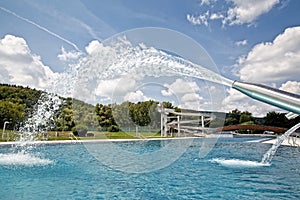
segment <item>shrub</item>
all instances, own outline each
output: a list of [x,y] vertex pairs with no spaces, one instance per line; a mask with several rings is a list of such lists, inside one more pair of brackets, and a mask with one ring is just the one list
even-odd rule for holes
[[85,137],[87,133],[88,129],[88,127],[84,125],[80,124],[72,128],[72,131],[75,136]]
[[109,132],[119,132],[120,130],[120,128],[119,127],[115,125],[112,125],[108,127],[107,130]]
[[94,133],[87,133],[86,136],[89,137],[94,137],[95,136]]

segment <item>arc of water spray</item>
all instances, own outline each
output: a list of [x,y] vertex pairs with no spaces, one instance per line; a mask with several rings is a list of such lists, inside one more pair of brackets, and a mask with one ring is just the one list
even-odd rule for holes
[[61,36],[55,33],[40,25],[32,21],[17,14],[16,13],[9,10],[5,8],[0,6],[0,9],[7,13],[8,13],[26,22],[31,24],[39,29],[44,31],[53,36],[67,43],[72,46],[78,51],[80,52],[80,50],[77,46],[77,45]]
[[[300,114],[300,97],[299,95],[283,91],[262,85],[250,83],[246,83],[235,81],[232,85],[233,88],[247,95],[252,98],[278,107],[296,114],[296,116]],[[272,146],[264,155],[261,161],[261,163],[265,164],[270,163],[278,148],[287,137],[288,137],[300,127],[300,122],[287,131],[282,135],[278,137],[276,142]],[[287,117],[294,117],[294,114],[289,113]]]
[[270,163],[270,162],[277,151],[278,148],[286,138],[287,138],[300,127],[300,123],[298,123],[287,131],[282,135],[277,138],[277,140],[272,146],[264,155],[261,161],[263,163]]

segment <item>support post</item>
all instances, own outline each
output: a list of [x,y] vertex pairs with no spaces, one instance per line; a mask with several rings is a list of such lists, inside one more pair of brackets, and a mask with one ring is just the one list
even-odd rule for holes
[[164,137],[167,137],[167,115],[164,115]]
[[180,136],[181,135],[180,124],[180,117],[178,114],[177,119],[178,125],[177,123],[178,128],[177,126],[178,131],[178,135],[176,136]]
[[164,113],[163,106],[161,103],[161,137],[163,137],[164,131],[164,115],[163,117]]

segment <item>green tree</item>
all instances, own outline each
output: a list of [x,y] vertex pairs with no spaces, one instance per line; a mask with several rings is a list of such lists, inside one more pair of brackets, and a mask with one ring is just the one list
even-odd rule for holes
[[56,121],[56,130],[63,131],[70,131],[75,125],[73,113],[73,110],[69,108],[63,108],[60,114],[59,115],[58,119]]
[[7,127],[8,129],[12,129],[14,126],[19,124],[23,122],[26,118],[32,114],[34,107],[34,106],[37,102],[42,92],[34,89],[26,88],[25,88],[21,86],[17,86],[5,84],[0,84],[0,99],[1,103],[0,124],[1,128],[6,120],[10,122]]
[[11,102],[6,100],[0,100],[0,127],[4,127],[3,126],[5,122],[6,121],[10,122],[6,128],[8,129],[12,129],[14,126],[19,124],[25,120],[25,106],[20,104]]
[[264,125],[280,127],[287,127],[285,128],[289,127],[289,122],[287,118],[286,118],[284,113],[279,113],[272,111],[274,112],[271,112],[267,113],[267,114],[264,118]]
[[115,121],[117,125],[118,125],[120,129],[131,130],[135,127],[135,125],[131,117],[130,116],[130,108],[132,104],[131,102],[126,101],[120,104],[117,104],[113,105],[112,109],[112,113]]
[[231,125],[235,125],[240,123],[240,118],[242,113],[238,109],[234,109],[236,110],[231,110],[233,111],[229,112],[225,120],[225,124],[226,126]]
[[115,121],[113,117],[111,106],[111,105],[96,104],[95,109],[98,121],[100,126],[105,130],[112,125],[116,125]]
[[162,104],[164,108],[170,108],[170,109],[174,108],[174,107],[171,102],[163,102]]
[[74,99],[72,101],[72,107],[74,119],[74,122],[76,125],[79,124],[85,125],[88,129],[89,130],[98,130],[99,128],[99,124],[97,114],[95,107],[95,106],[85,103],[85,102]]
[[130,109],[130,116],[133,122],[138,126],[149,126],[147,125],[154,126],[158,126],[158,118],[160,123],[160,114],[158,111],[157,106],[158,108],[158,103],[152,100],[148,100],[150,101],[140,102],[139,102],[135,104],[131,104]]
[[85,137],[87,133],[88,129],[88,127],[82,124],[79,124],[72,128],[72,131],[75,136]]
[[300,116],[296,116],[298,117],[289,120],[288,127],[291,127],[299,123],[300,123]]
[[253,114],[247,111],[243,112],[242,112],[239,119],[239,124],[241,124],[247,122],[254,122],[254,117],[251,115]]
[[112,125],[108,127],[107,130],[109,132],[119,132],[120,131],[119,126],[115,125]]
[[222,118],[218,118],[217,116],[217,118],[213,120],[209,123],[209,127],[212,128],[216,128],[224,126],[224,119]]

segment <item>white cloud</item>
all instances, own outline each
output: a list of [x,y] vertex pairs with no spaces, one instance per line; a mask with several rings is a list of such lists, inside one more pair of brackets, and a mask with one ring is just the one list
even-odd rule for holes
[[235,25],[236,24],[250,24],[254,22],[259,16],[270,11],[274,6],[280,2],[279,0],[262,0],[264,1],[258,0],[231,0],[232,3],[233,1],[234,6],[229,8],[227,11],[227,16],[223,19],[223,24]]
[[235,42],[235,45],[238,46],[244,46],[248,44],[248,41],[246,40],[243,40]]
[[290,80],[299,80],[300,76],[299,64],[300,62],[300,27],[294,27],[292,28],[288,28],[281,34],[276,37],[273,42],[261,43],[254,46],[252,50],[245,56],[240,58],[237,63],[238,73],[242,81],[246,81],[271,84],[274,83],[281,83]]
[[200,107],[203,105],[198,102],[200,101],[191,101],[189,102],[182,102],[182,104],[177,107],[184,109],[199,110],[206,110]]
[[124,79],[118,78],[116,79],[104,80],[100,80],[96,89],[95,88],[95,93],[97,96],[104,97],[108,97],[112,98],[114,96],[118,97],[121,96],[125,96],[129,91],[133,91],[136,87],[137,82],[133,79],[132,78]]
[[186,93],[188,94],[184,94],[181,98],[181,101],[185,102],[189,102],[198,101],[203,99],[204,98],[199,95],[200,94],[193,93]]
[[[241,80],[251,82],[272,85],[272,87],[281,86],[279,89],[298,94],[300,93],[300,72],[299,68],[300,58],[300,27],[293,27],[291,28],[287,28],[283,33],[279,35],[271,42],[261,43],[254,46],[250,52],[246,56],[240,57],[236,64],[236,68]],[[228,90],[228,95],[223,102],[225,112],[237,108],[240,110],[246,109],[250,112],[252,112],[254,116],[264,116],[267,112],[274,111],[283,111],[280,109],[252,99],[249,97],[232,89]]]
[[253,116],[257,117],[261,117],[265,116],[267,112],[274,111],[282,111],[282,110],[278,108],[256,100],[254,100],[240,92],[232,88],[231,88],[226,92],[228,92],[228,96],[223,100],[222,104],[223,106],[222,111],[227,112],[237,109],[241,111],[248,111],[253,114]]
[[[122,47],[122,44],[119,44],[121,46],[106,45],[102,43],[97,40],[92,40],[85,48],[87,54],[80,57],[79,61],[71,66],[73,71],[77,73],[73,75],[76,80],[75,87],[75,96],[81,100],[91,103],[99,103],[99,100],[102,100],[108,102],[109,100],[114,102],[119,102],[121,97],[123,101],[123,98],[127,93],[136,89],[136,84],[140,77],[136,74],[130,73],[126,73],[130,75],[124,76],[125,74],[121,68],[123,66],[117,67],[113,63],[119,63],[120,59],[124,57],[119,55]],[[113,45],[118,45],[117,43]]]
[[38,89],[44,89],[48,87],[51,81],[55,78],[57,78],[58,74],[53,72],[50,68],[42,63],[41,58],[37,55],[31,53],[30,49],[26,42],[23,38],[11,35],[7,35],[0,40],[0,66],[1,82],[26,86],[34,87]]
[[171,84],[164,84],[164,88],[165,87],[168,89],[166,90],[162,90],[162,95],[167,96],[171,96],[172,94],[176,95],[180,95],[185,94],[189,91],[198,92],[200,89],[196,82],[191,81],[187,81],[178,78]]
[[89,54],[93,54],[94,51],[95,53],[95,51],[103,48],[103,44],[101,43],[97,40],[92,40],[94,41],[91,41],[87,47],[85,47],[87,53]]
[[294,81],[287,81],[286,83],[282,84],[280,88],[279,89],[289,92],[296,94],[300,94],[300,82]]
[[205,5],[209,5],[214,3],[218,0],[201,0],[200,6],[201,4],[201,6]]
[[211,20],[223,19],[224,17],[224,15],[220,13],[212,13],[209,18]]
[[163,96],[172,96],[172,92],[169,90],[162,90],[161,93]]
[[206,26],[208,26],[209,12],[208,10],[207,12],[206,12],[202,15],[196,16],[188,14],[187,14],[186,18],[191,24],[196,25],[202,25],[202,24]]
[[145,96],[143,92],[139,90],[136,90],[138,91],[128,93],[124,96],[124,100],[127,101],[134,103],[146,101],[150,100],[150,98],[146,96]]
[[60,54],[56,57],[60,58],[58,59],[65,62],[76,60],[78,60],[81,55],[82,57],[82,52],[76,51],[67,51],[63,48],[65,47],[61,47],[61,54]]
[[[162,90],[161,93],[164,96],[170,96],[174,95],[180,101],[178,106],[182,108],[198,110],[204,107],[203,106],[202,104],[204,103],[203,97],[199,95],[200,89],[196,82],[181,79],[177,78],[172,84],[164,84],[164,87],[168,88],[166,89],[168,90]],[[201,92],[204,93],[206,92]]]
[[116,87],[116,85],[118,81],[119,80],[100,80],[98,84],[98,86],[95,90],[95,94],[98,96],[105,97],[112,97],[113,92]]
[[201,7],[208,6],[208,10],[197,16],[190,14],[187,15],[186,18],[191,24],[196,25],[202,25],[209,26],[209,20],[221,20],[223,25],[239,25],[246,24],[251,25],[263,14],[267,13],[276,5],[280,3],[280,0],[232,0],[224,1],[225,5],[222,6],[222,10],[217,10],[218,6],[214,6],[217,1],[215,0],[202,0],[200,4]]

